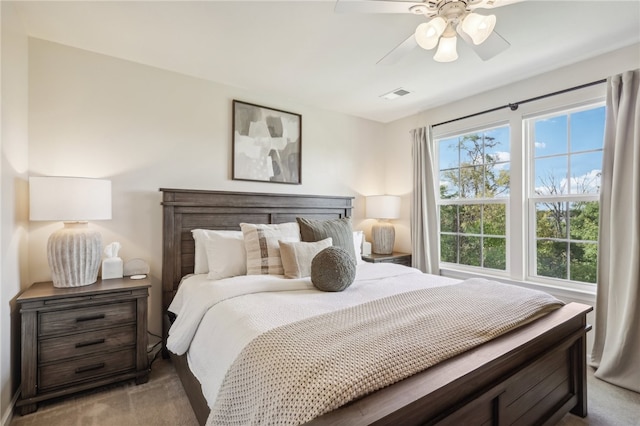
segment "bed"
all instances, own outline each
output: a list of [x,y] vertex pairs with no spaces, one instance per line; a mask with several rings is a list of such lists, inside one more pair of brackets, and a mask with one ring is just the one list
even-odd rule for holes
[[[592,307],[570,303],[528,324],[389,386],[385,387],[311,420],[308,424],[319,425],[400,424],[554,424],[568,412],[584,417],[587,413],[586,382],[586,315]],[[173,301],[182,278],[194,271],[194,243],[190,232],[194,229],[238,230],[241,222],[276,224],[295,222],[297,216],[315,219],[331,219],[351,217],[352,197],[343,197],[169,189],[161,189],[163,196],[163,305],[165,312]],[[186,355],[176,355],[164,347],[164,353],[171,357],[199,422],[205,424],[210,412],[201,384],[190,370]],[[164,334],[165,344],[171,320],[165,315]]]

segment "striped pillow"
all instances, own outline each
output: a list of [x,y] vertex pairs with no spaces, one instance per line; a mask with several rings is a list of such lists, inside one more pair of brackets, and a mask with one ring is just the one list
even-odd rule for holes
[[297,223],[287,223],[274,225],[241,223],[240,225],[244,238],[244,242],[247,259],[247,275],[283,275],[284,271],[281,258],[278,240],[290,242],[300,241],[300,229]]
[[296,219],[300,227],[300,232],[302,241],[309,242],[316,242],[328,238],[332,238],[333,246],[339,247],[345,250],[355,262],[357,261],[354,246],[354,242],[352,226],[350,218],[346,218],[322,220],[307,219],[298,216]]

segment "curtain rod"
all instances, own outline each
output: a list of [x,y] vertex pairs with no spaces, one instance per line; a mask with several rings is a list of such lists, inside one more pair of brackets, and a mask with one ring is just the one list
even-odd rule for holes
[[557,95],[592,86],[599,84],[605,83],[608,79],[600,79],[602,80],[595,81],[566,89],[531,98],[493,108],[472,114],[460,117],[439,123],[432,125],[431,128],[469,118],[500,110],[509,107],[513,112],[518,109],[519,105],[538,100]]

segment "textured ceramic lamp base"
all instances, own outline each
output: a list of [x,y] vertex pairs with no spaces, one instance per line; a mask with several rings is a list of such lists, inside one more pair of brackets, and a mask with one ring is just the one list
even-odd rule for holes
[[378,222],[372,226],[372,252],[375,254],[390,254],[393,252],[395,236],[395,229],[392,224],[385,222]]
[[53,233],[48,240],[48,260],[52,275],[53,287],[77,287],[92,284],[96,282],[102,255],[102,239],[100,233],[89,228],[87,222],[66,222],[63,228]]

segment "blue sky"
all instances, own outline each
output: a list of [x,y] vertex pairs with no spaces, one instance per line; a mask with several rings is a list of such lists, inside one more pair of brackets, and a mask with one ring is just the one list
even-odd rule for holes
[[604,122],[605,106],[578,112],[567,115],[562,115],[534,121],[535,153],[535,188],[543,193],[547,193],[549,184],[553,182],[558,187],[562,188],[563,193],[597,193],[600,183],[600,174],[602,166],[602,145],[604,130]]

